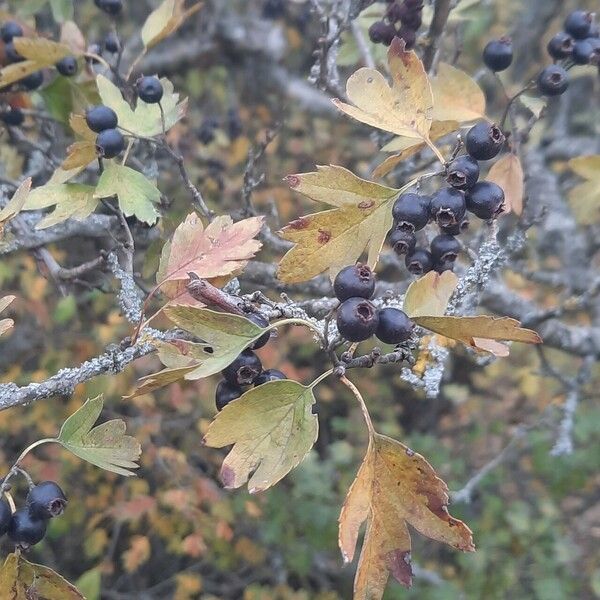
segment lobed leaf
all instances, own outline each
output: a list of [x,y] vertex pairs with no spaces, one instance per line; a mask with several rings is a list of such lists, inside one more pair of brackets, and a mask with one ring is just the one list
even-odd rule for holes
[[31,189],[32,179],[27,177],[19,186],[13,195],[11,199],[0,212],[0,235],[2,235],[5,224],[20,212],[24,206]]

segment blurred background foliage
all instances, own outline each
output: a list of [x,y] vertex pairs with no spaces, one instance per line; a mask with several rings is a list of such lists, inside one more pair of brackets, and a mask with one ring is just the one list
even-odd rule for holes
[[[117,376],[104,376],[79,387],[71,399],[56,398],[0,413],[0,469],[5,472],[22,449],[37,438],[55,434],[63,420],[87,398],[103,392],[107,400],[104,418],[122,417],[144,448],[138,478],[124,479],[83,463],[60,448],[45,447],[27,460],[27,469],[37,479],[56,479],[71,498],[65,516],[52,522],[47,539],[31,551],[31,559],[54,568],[79,586],[90,600],[139,598],[279,600],[332,600],[351,597],[353,567],[342,568],[337,543],[337,519],[342,501],[365,451],[366,435],[358,408],[340,385],[323,384],[317,392],[321,433],[316,446],[305,462],[274,489],[255,497],[243,490],[223,491],[216,477],[224,452],[201,447],[200,439],[214,413],[214,379],[173,386],[152,395],[123,401],[137,377],[158,370],[158,360],[149,356]],[[419,567],[411,591],[390,583],[385,598],[430,600],[528,598],[539,600],[600,598],[600,459],[600,407],[591,401],[581,402],[576,417],[574,454],[554,459],[549,453],[557,433],[543,419],[565,400],[554,380],[543,376],[536,352],[514,346],[510,357],[484,366],[461,348],[453,348],[440,397],[431,400],[402,381],[394,367],[354,373],[380,430],[423,454],[454,491],[462,487],[472,474],[502,450],[519,425],[531,426],[512,456],[483,480],[470,503],[453,505],[451,513],[471,526],[478,552],[466,556],[414,535],[413,560]],[[270,215],[274,227],[309,210],[309,204],[281,183],[285,174],[312,170],[315,164],[341,164],[365,176],[378,158],[375,136],[362,126],[305,110],[275,91],[260,86],[251,58],[228,52],[227,43],[220,43],[197,64],[183,64],[170,74],[177,90],[191,98],[188,117],[169,134],[185,155],[188,168],[212,207],[221,214],[237,209],[248,151],[275,123],[284,122],[262,163],[267,177],[253,198]],[[0,290],[17,295],[14,334],[0,342],[0,381],[39,382],[63,367],[77,364],[131,333],[119,312],[109,276],[63,297],[39,274],[33,257],[20,253],[0,261]],[[512,30],[533,2],[465,0],[453,16],[461,41],[458,66],[478,76],[488,95],[490,114],[498,116],[503,102],[492,76],[481,73],[480,51],[489,38]],[[319,27],[306,2],[290,0],[271,24],[285,43],[280,63],[299,79],[307,76]],[[263,363],[305,383],[319,373],[322,360],[305,333],[290,330],[259,352]],[[160,236],[138,252],[139,271],[151,282],[161,244],[191,208],[174,172],[159,172],[159,184],[172,203],[160,226]],[[518,57],[519,81],[505,81],[514,90],[540,68],[541,48],[574,4],[566,1],[532,46],[538,50]],[[90,1],[76,1],[76,20],[90,43],[105,36],[110,28]],[[117,30],[124,40],[135,35],[154,2],[130,0]],[[35,8],[41,30],[53,30],[45,2],[20,0],[8,4],[22,13]],[[263,18],[263,0],[225,2],[231,12]],[[22,159],[0,139],[0,157],[9,176],[22,170]],[[64,95],[47,88],[35,102],[47,102],[54,115],[67,114]],[[205,31],[208,8],[185,25],[175,36],[185,39]],[[346,75],[360,63],[351,39],[346,39],[339,60]],[[554,299],[513,275],[512,286],[550,306]],[[59,261],[68,264],[70,252],[86,253],[85,244],[53,250]],[[568,372],[578,369],[576,360],[555,351],[552,358]],[[531,143],[539,143],[547,133],[544,119],[532,130]],[[365,10],[363,26],[383,7],[377,4]],[[590,390],[600,385],[600,371],[597,366]],[[596,2],[579,2],[578,6],[599,9]],[[569,115],[585,124],[586,112]],[[168,41],[153,53],[169,53]],[[276,260],[265,252],[261,259]]]

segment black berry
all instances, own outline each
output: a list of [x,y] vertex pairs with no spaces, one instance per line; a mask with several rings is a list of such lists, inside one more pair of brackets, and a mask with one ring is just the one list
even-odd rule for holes
[[118,37],[115,32],[111,32],[104,38],[104,47],[107,52],[115,54],[119,52],[121,47],[120,41]]
[[159,79],[153,76],[145,76],[138,79],[136,83],[136,87],[139,98],[143,101],[149,104],[159,103],[163,95],[163,87]]
[[433,269],[440,274],[446,271],[453,271],[455,263],[455,261],[442,261],[434,263]]
[[541,93],[548,96],[555,96],[563,94],[567,90],[569,83],[568,75],[565,69],[558,65],[550,65],[541,71],[538,77],[537,82],[538,88]]
[[504,37],[497,40],[490,41],[485,47],[483,53],[483,60],[486,66],[491,70],[497,72],[503,71],[511,65],[513,58],[513,54],[512,43],[510,39]]
[[8,109],[0,112],[0,119],[6,124],[12,126],[18,126],[22,124],[25,118],[23,112],[18,108],[11,107]]
[[564,26],[565,31],[575,38],[578,39],[582,39],[587,37],[590,31],[592,24],[592,17],[591,13],[581,10],[577,10],[570,13],[565,19]]
[[466,210],[465,197],[463,192],[454,188],[446,187],[441,189],[432,197],[431,204],[431,215],[438,225],[442,227],[460,223],[465,215]]
[[423,228],[428,223],[430,216],[430,211],[431,197],[414,193],[407,193],[399,196],[393,206],[392,213],[395,223],[396,228],[403,229],[410,231],[417,231]]
[[4,48],[5,55],[9,63],[15,63],[20,62],[24,60],[22,56],[18,53],[12,41],[4,45],[6,46]]
[[405,260],[405,264],[409,272],[415,275],[422,275],[432,270],[433,266],[433,260],[430,252],[422,248],[416,248],[412,253],[406,256]]
[[387,24],[382,21],[374,22],[369,29],[369,38],[374,43],[382,43],[385,45],[390,45],[397,32],[395,27],[391,24]]
[[480,181],[471,190],[467,191],[466,196],[467,209],[481,219],[486,220],[493,219],[503,212],[503,206],[505,197],[504,192],[500,186],[493,182],[485,181]]
[[469,226],[469,221],[468,216],[464,216],[460,223],[445,225],[440,226],[440,232],[446,234],[455,236],[463,233],[468,230]]
[[570,56],[574,47],[574,40],[567,32],[559,32],[548,42],[547,49],[550,56],[555,59],[558,60],[566,58]]
[[[269,322],[266,318],[261,315],[257,313],[251,313],[245,316],[252,322],[262,328],[268,328]],[[271,331],[268,331],[255,341],[251,344],[250,349],[257,349],[261,348],[267,344],[270,339],[271,335]]]
[[424,4],[423,0],[404,0],[404,3],[409,9],[414,10],[422,10],[424,5]]
[[23,36],[23,29],[17,22],[13,21],[7,21],[0,28],[0,36],[5,44],[11,43],[14,37],[19,37]]
[[4,535],[8,531],[11,521],[12,515],[10,507],[8,503],[4,499],[0,499],[0,536]]
[[114,110],[104,105],[99,105],[91,108],[86,111],[86,123],[91,130],[98,133],[108,129],[113,129],[117,127],[118,121],[118,117]]
[[62,490],[54,481],[44,481],[31,488],[27,496],[26,503],[31,518],[36,520],[47,519],[61,515],[63,513],[67,503],[67,499]]
[[381,341],[388,344],[399,344],[407,340],[411,337],[414,325],[411,319],[401,310],[394,308],[388,307],[380,310],[378,314],[379,322],[376,331],[376,337]]
[[478,162],[473,157],[466,155],[458,157],[449,165],[446,178],[446,181],[453,187],[460,190],[465,190],[473,186],[479,178],[480,170]]
[[476,160],[489,160],[495,157],[499,153],[503,146],[505,141],[505,136],[497,125],[482,121],[471,127],[466,136],[466,148],[469,155]]
[[215,137],[215,130],[218,128],[219,124],[217,120],[211,117],[208,117],[202,121],[198,130],[198,139],[202,144],[207,145],[214,141]]
[[221,411],[224,407],[232,401],[238,398],[243,394],[243,390],[239,386],[233,385],[225,380],[221,380],[217,385],[215,393],[215,402],[217,411]]
[[105,129],[98,134],[96,138],[96,149],[99,155],[107,159],[113,158],[120,154],[125,149],[125,140],[121,132],[116,129]]
[[243,125],[238,109],[231,107],[227,113],[226,126],[229,139],[232,141],[240,137],[243,132]]
[[413,48],[416,42],[416,32],[412,29],[403,25],[400,29],[397,34],[398,37],[403,39],[405,43],[405,48],[409,49]]
[[600,40],[593,38],[587,38],[583,40],[579,40],[575,43],[571,57],[575,63],[580,65],[593,64],[599,64],[600,56]]
[[389,242],[395,253],[399,256],[412,253],[416,245],[416,237],[414,232],[401,229],[394,229],[389,236]]
[[258,356],[250,350],[244,350],[233,362],[222,371],[223,376],[228,383],[234,386],[250,385],[254,380],[262,371],[262,364]]
[[416,32],[420,28],[422,24],[422,16],[420,11],[410,11],[402,17],[402,28],[410,29]]
[[288,379],[284,373],[277,369],[267,369],[260,374],[254,381],[254,386],[256,387],[263,384],[271,381]]
[[363,298],[349,298],[338,307],[336,320],[339,333],[345,339],[351,342],[359,342],[367,339],[375,333],[378,323],[378,315],[377,311],[371,302]]
[[45,536],[47,524],[47,520],[41,519],[33,519],[26,508],[20,508],[12,516],[8,532],[9,537],[14,543],[30,546],[39,543]]
[[20,81],[21,85],[26,89],[31,91],[37,89],[42,85],[44,78],[42,71],[36,71],[27,76]]
[[95,5],[101,10],[112,16],[116,15],[120,13],[123,5],[122,0],[94,0]]
[[67,56],[59,61],[56,65],[57,70],[61,75],[69,77],[74,75],[77,73],[78,67],[77,60],[72,56]]
[[437,236],[431,241],[430,250],[434,263],[449,262],[454,262],[456,259],[461,249],[461,244],[454,236],[444,233]]
[[333,285],[335,294],[339,301],[342,302],[352,297],[371,298],[375,289],[375,277],[371,269],[366,265],[358,264],[345,267],[336,275]]

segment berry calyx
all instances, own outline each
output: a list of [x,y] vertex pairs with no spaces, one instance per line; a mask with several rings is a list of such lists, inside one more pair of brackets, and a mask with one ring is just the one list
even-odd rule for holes
[[396,229],[391,232],[388,240],[395,253],[399,256],[410,254],[414,249],[416,245],[416,235],[412,232],[401,229]]
[[254,381],[254,386],[257,387],[263,384],[271,381],[287,379],[287,376],[281,371],[277,369],[267,369],[262,372]]
[[437,236],[431,241],[430,250],[434,263],[451,262],[455,261],[461,249],[461,244],[454,236],[444,233]]
[[341,336],[345,339],[351,342],[358,342],[366,340],[374,334],[378,325],[378,314],[373,304],[364,298],[349,298],[338,307],[336,319],[338,330]]
[[77,73],[78,67],[77,61],[75,57],[71,56],[67,56],[59,61],[56,65],[57,70],[61,75],[69,77],[74,75]]
[[538,88],[541,93],[547,96],[555,96],[563,94],[568,89],[569,81],[567,71],[562,67],[558,65],[550,65],[541,71],[538,77],[537,82]]
[[481,219],[486,220],[493,219],[503,212],[503,208],[505,196],[504,192],[500,186],[493,182],[485,181],[480,181],[472,189],[467,192],[466,199],[467,209]]
[[460,223],[452,224],[444,226],[440,226],[441,233],[443,233],[455,236],[463,233],[468,230],[469,226],[469,221],[468,216],[464,216]]
[[357,297],[369,299],[373,295],[375,288],[375,276],[371,269],[366,265],[360,263],[345,267],[336,275],[333,285],[336,297],[341,302],[353,297]]
[[592,25],[592,14],[583,10],[577,10],[570,13],[565,19],[564,26],[565,31],[575,38],[578,39],[583,39],[588,36]]
[[258,356],[250,350],[244,350],[235,360],[222,371],[222,375],[229,384],[240,387],[240,386],[252,384],[254,380],[262,371],[262,364]]
[[406,193],[399,196],[393,205],[392,212],[396,228],[414,232],[424,228],[429,221],[430,217],[430,213],[431,197],[414,193]]
[[410,273],[416,275],[422,275],[432,270],[433,266],[433,259],[430,252],[423,248],[416,248],[412,253],[406,256],[405,261],[405,265]]
[[470,156],[476,160],[489,160],[497,156],[504,144],[505,140],[505,136],[497,125],[483,121],[474,125],[467,133],[465,142],[467,151]]
[[8,531],[8,535],[11,540],[16,543],[23,546],[31,546],[40,542],[45,536],[47,524],[47,520],[41,519],[33,519],[26,508],[20,508],[12,516]]
[[441,188],[432,198],[431,203],[431,215],[440,227],[446,227],[451,225],[460,223],[465,215],[466,208],[464,192],[451,187]]
[[9,504],[3,499],[0,499],[0,536],[4,535],[8,530],[11,522],[12,514]]
[[[261,315],[257,313],[251,313],[247,315],[246,314],[246,318],[255,324],[262,328],[268,327],[269,322],[266,318]],[[269,330],[249,346],[252,349],[257,349],[261,348],[266,345],[269,341],[271,336],[271,332]]]
[[0,112],[0,119],[6,124],[12,126],[20,126],[24,121],[24,115],[22,111],[18,108],[11,107],[6,110]]
[[499,72],[505,70],[511,65],[513,58],[512,42],[510,38],[504,37],[497,40],[490,41],[485,47],[483,53],[483,60],[486,66],[491,70],[495,72]]
[[14,37],[23,37],[23,30],[21,26],[15,21],[6,21],[0,28],[0,36],[2,40],[5,44],[11,43]]
[[574,47],[574,38],[565,32],[559,32],[548,42],[547,49],[550,56],[555,59],[558,60],[566,58],[570,56]]
[[125,140],[121,132],[116,129],[105,129],[98,134],[95,144],[98,155],[107,159],[113,158],[119,155],[125,148]]
[[231,384],[225,380],[221,380],[217,385],[215,392],[215,402],[216,408],[219,412],[228,404],[232,401],[238,398],[243,394],[243,390],[238,386]]
[[122,0],[94,0],[95,5],[101,10],[112,16],[114,16],[120,13],[122,9],[123,5]]
[[394,308],[388,307],[380,310],[378,315],[379,321],[376,331],[376,337],[381,341],[388,344],[399,344],[407,340],[411,337],[414,327],[413,321],[401,310]]
[[382,21],[377,21],[372,24],[368,31],[371,42],[376,43],[381,43],[387,46],[389,46],[396,35],[396,28],[391,24],[387,24]]
[[449,166],[446,177],[446,181],[453,187],[460,190],[465,190],[471,188],[478,180],[480,172],[479,164],[475,159],[467,155],[457,157]]
[[114,110],[104,105],[99,105],[88,109],[85,116],[88,127],[93,131],[99,133],[105,130],[117,128],[118,118]]
[[61,515],[64,511],[67,504],[67,499],[61,488],[54,481],[46,481],[38,484],[31,488],[27,496],[26,503],[31,518],[36,520],[45,519],[49,519]]
[[154,76],[145,76],[139,78],[136,83],[136,88],[138,96],[141,100],[149,104],[159,103],[163,95],[163,87],[159,79]]

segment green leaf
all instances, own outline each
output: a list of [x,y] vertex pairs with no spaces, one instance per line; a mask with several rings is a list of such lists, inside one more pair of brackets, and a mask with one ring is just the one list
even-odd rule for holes
[[98,182],[94,195],[95,199],[117,196],[120,208],[126,216],[135,215],[137,219],[151,225],[155,223],[159,216],[158,210],[154,207],[154,203],[159,203],[161,194],[157,187],[141,173],[130,168],[113,162],[107,162],[105,169]]
[[[101,99],[103,104],[113,109],[118,114],[119,127],[126,131],[142,137],[152,137],[163,132],[160,108],[158,104],[147,104],[139,100],[135,110],[125,101],[119,89],[112,82],[102,75],[98,75],[96,81]],[[161,82],[164,90],[162,99],[160,104],[164,112],[165,130],[168,130],[184,116],[187,108],[187,99],[179,102],[179,94],[174,93],[174,85],[167,79],[162,77]]]
[[139,442],[133,437],[125,435],[126,426],[124,421],[119,419],[108,421],[97,426],[93,427],[102,410],[104,401],[101,395],[95,398],[87,400],[85,404],[65,421],[58,436],[57,441],[67,449],[77,456],[103,469],[122,475],[129,476],[133,475],[130,469],[135,469],[140,466],[134,461],[140,460],[141,448]]
[[53,17],[57,22],[61,23],[68,20],[72,20],[74,15],[74,4],[73,0],[50,0],[50,4],[53,16]]
[[224,460],[221,470],[221,478],[226,488],[238,488],[247,482],[250,494],[265,490],[279,481],[301,462],[315,443],[318,433],[318,418],[312,412],[312,405],[316,402],[311,388],[290,380],[279,380],[267,383],[248,391],[239,398],[228,404],[215,418],[204,437],[204,443],[211,447],[222,447],[234,444],[233,448]]
[[87,600],[100,600],[101,584],[101,572],[99,567],[84,572],[78,579],[76,583],[78,588]]

